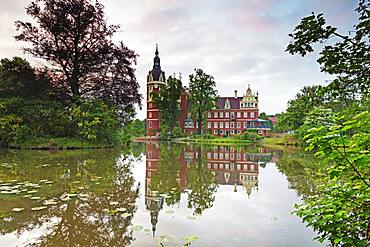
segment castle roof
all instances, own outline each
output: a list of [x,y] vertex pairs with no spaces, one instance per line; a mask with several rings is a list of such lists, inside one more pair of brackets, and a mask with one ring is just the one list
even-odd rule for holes
[[216,102],[216,108],[219,109],[225,109],[225,102],[228,100],[230,103],[230,109],[239,109],[240,107],[240,102],[242,99],[242,97],[219,97]]

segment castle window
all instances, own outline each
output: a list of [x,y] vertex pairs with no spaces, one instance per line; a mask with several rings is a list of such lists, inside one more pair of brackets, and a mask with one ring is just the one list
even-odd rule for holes
[[225,128],[229,128],[229,122],[225,122]]
[[[225,127],[223,125],[223,122],[220,122],[219,127],[221,128]],[[222,132],[221,134],[223,134]]]
[[214,118],[218,118],[218,112],[214,112]]
[[241,122],[237,122],[237,128],[241,128]]
[[225,153],[225,160],[229,160],[229,153]]
[[220,153],[219,156],[220,160],[223,160],[224,156],[223,153]]
[[208,112],[208,118],[209,118],[213,117],[211,116],[211,112]]
[[254,119],[254,114],[255,116],[254,112],[251,112],[250,114],[252,119],[253,117]]
[[222,135],[223,134],[223,130],[220,130],[220,134]]
[[234,119],[235,117],[235,113],[233,112],[231,112],[231,118]]
[[149,103],[149,108],[152,108],[152,103]]
[[251,128],[254,128],[254,122],[251,122],[250,125]]
[[152,112],[149,112],[149,118],[152,118]]
[[220,112],[219,116],[221,117],[219,118],[223,118],[224,116],[223,112]]
[[149,121],[149,128],[152,128],[152,121]]
[[211,122],[207,122],[207,128],[210,129],[211,129]]
[[152,152],[150,150],[148,153],[148,157],[149,159],[152,158]]
[[237,118],[240,118],[241,116],[241,112],[237,112]]
[[[230,128],[234,128],[234,122],[231,122],[230,124]],[[233,132],[232,133],[233,135]]]
[[248,112],[244,112],[243,114],[245,119],[246,118],[248,117]]
[[218,128],[218,122],[214,122],[214,128]]
[[229,112],[226,112],[225,115],[226,118],[229,118]]
[[246,122],[244,122],[244,128],[248,128],[248,123]]
[[211,159],[212,157],[211,153],[209,151],[207,154],[207,159]]
[[214,130],[214,134],[217,135],[218,133],[218,131],[216,130]]

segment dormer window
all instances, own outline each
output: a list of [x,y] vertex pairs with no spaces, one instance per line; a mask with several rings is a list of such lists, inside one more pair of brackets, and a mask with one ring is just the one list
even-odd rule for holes
[[226,100],[225,105],[225,109],[230,109],[230,104],[229,100]]

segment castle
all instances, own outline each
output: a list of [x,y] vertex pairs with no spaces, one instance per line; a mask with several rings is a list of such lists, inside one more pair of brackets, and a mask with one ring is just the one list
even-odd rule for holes
[[[233,97],[219,97],[216,102],[216,107],[206,113],[206,124],[205,128],[208,133],[218,136],[231,136],[235,134],[241,134],[247,130],[255,131],[262,136],[268,136],[271,129],[271,122],[268,120],[259,119],[259,110],[258,93],[254,94],[249,85],[243,96],[238,96],[236,89]],[[153,93],[159,93],[161,86],[166,85],[166,78],[165,73],[161,68],[158,46],[156,48],[153,67],[149,72],[147,78],[147,105],[146,128],[146,133],[147,137],[156,138],[160,136],[160,116],[158,107],[154,103],[152,97]],[[189,93],[185,88],[179,100],[181,115],[179,121],[179,126],[184,133],[191,134],[196,132],[198,127],[198,122],[194,121],[189,110]]]

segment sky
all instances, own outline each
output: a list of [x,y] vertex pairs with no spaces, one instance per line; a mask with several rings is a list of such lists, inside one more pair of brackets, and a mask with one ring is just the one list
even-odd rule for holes
[[[121,29],[114,37],[115,42],[122,41],[139,55],[136,67],[136,76],[141,86],[140,91],[144,98],[142,110],[138,109],[137,118],[144,119],[146,108],[146,75],[153,65],[155,46],[158,42],[162,69],[169,75],[181,73],[184,86],[188,85],[188,76],[193,73],[195,68],[201,68],[215,79],[219,96],[234,96],[234,90],[238,90],[238,95],[242,96],[249,84],[254,92],[258,91],[260,111],[269,114],[279,113],[285,110],[288,102],[305,85],[327,84],[332,77],[321,72],[317,60],[319,53],[315,52],[303,58],[298,55],[291,56],[285,50],[290,41],[289,34],[303,17],[313,12],[324,13],[328,24],[338,27],[340,33],[346,34],[352,29],[357,19],[356,8],[358,0],[138,0],[134,1],[124,0],[99,0],[104,5],[108,24],[121,24]],[[22,52],[21,47],[26,44],[14,41],[16,33],[14,20],[30,20],[24,10],[30,0],[0,0],[0,58],[18,56],[26,57],[33,65],[38,66],[44,63]],[[318,52],[323,45],[318,44],[315,47]]]

